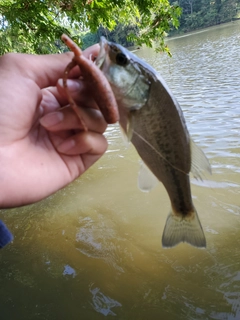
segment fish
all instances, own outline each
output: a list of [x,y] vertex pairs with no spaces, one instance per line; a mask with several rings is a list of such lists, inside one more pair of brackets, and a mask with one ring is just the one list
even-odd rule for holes
[[167,249],[184,242],[196,247],[206,248],[206,240],[202,226],[192,200],[189,172],[201,179],[203,170],[211,173],[211,167],[203,151],[194,143],[189,134],[181,107],[164,80],[150,65],[125,48],[118,44],[107,41],[103,36],[100,40],[100,50],[95,63],[102,71],[109,82],[115,96],[119,111],[120,118],[119,123],[128,140],[134,145],[144,164],[139,175],[138,183],[140,188],[146,191],[151,189],[151,185],[155,184],[153,176],[148,184],[146,172],[150,171],[155,178],[163,184],[168,194],[171,204],[171,209],[166,221],[162,236],[162,246]]

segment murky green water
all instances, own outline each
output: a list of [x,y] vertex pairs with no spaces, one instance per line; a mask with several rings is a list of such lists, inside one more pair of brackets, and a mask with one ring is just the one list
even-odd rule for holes
[[21,320],[102,319],[113,316],[119,319],[131,319],[197,320],[214,319],[227,320],[240,319],[240,31],[240,24],[237,22],[168,41],[169,46],[173,54],[172,59],[148,49],[140,50],[138,54],[149,62],[163,75],[182,106],[189,129],[194,139],[205,151],[211,162],[213,174],[201,182],[192,179],[192,194],[206,235],[208,246],[206,250],[199,250],[184,243],[170,250],[161,249],[161,235],[171,204],[161,183],[149,194],[141,193],[137,187],[138,163],[139,159],[133,147],[125,148],[116,126],[110,126],[106,134],[109,141],[109,150],[99,162],[83,176],[68,187],[42,202],[23,208],[0,211],[0,219],[4,220],[16,236],[14,242],[5,249],[0,251],[0,320]]

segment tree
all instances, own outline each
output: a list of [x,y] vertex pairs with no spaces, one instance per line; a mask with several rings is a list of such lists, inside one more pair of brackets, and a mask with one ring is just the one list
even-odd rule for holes
[[37,53],[54,52],[58,52],[62,50],[58,40],[63,32],[71,35],[80,44],[81,40],[80,33],[88,31],[95,33],[100,26],[112,30],[119,23],[126,26],[133,25],[139,30],[137,35],[133,32],[129,32],[129,38],[139,44],[146,44],[151,47],[153,41],[157,41],[159,51],[165,48],[163,39],[164,33],[169,31],[171,27],[178,27],[178,18],[181,12],[180,8],[176,5],[170,5],[168,0],[92,0],[1,0],[0,7],[0,39],[1,43],[0,54],[9,51],[16,51]]
[[[238,13],[239,8],[240,0],[178,0],[177,3],[182,9],[182,14],[180,19],[180,23],[179,32],[185,32],[193,30],[200,28],[207,27],[221,23],[228,22],[233,20],[239,18]],[[170,0],[170,3],[174,3],[175,0]]]

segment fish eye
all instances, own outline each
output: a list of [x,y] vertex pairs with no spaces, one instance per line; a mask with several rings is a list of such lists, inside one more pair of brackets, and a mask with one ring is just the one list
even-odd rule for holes
[[119,52],[116,56],[116,63],[121,66],[126,66],[128,63],[128,59],[126,55],[120,52],[120,54]]

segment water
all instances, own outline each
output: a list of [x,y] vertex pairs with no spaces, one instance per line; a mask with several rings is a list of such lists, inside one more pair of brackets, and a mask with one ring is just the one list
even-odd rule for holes
[[161,183],[149,194],[139,192],[136,182],[139,166],[139,159],[133,147],[126,148],[116,126],[110,126],[107,131],[109,150],[99,162],[78,180],[60,192],[39,203],[22,208],[0,211],[0,219],[4,220],[16,236],[14,242],[0,253],[0,319],[22,320],[101,319],[114,316],[118,319],[132,319],[201,320],[210,319],[229,320],[240,319],[240,106],[240,23],[236,22],[167,41],[174,58],[171,59],[148,49],[139,50],[138,55],[153,65],[163,76],[182,106],[190,132],[194,139],[204,150],[211,162],[213,175],[205,177],[203,183],[192,179],[192,194],[206,235],[208,246],[206,250],[199,250],[184,243],[170,250],[161,249],[161,235],[171,204]]

